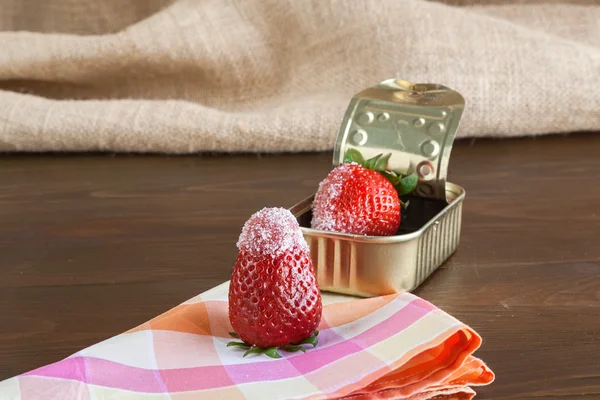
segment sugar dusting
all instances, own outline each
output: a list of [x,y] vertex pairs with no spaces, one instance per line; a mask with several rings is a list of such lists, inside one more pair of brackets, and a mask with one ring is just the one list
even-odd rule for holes
[[273,255],[277,256],[296,248],[309,252],[308,245],[303,236],[302,232],[296,219],[289,210],[282,208],[264,208],[252,215],[244,225],[237,244],[238,249],[245,251],[251,254]]
[[350,210],[338,209],[346,182],[352,181],[354,171],[359,164],[354,162],[340,165],[333,170],[324,180],[320,182],[316,197],[313,203],[313,217],[311,225],[314,229],[337,232],[348,232],[352,227],[357,230],[362,230],[360,226],[365,225],[363,220],[354,218]]

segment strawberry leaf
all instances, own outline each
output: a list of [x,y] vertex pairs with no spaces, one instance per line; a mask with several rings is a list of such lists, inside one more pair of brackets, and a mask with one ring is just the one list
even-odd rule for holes
[[413,174],[403,177],[400,181],[399,185],[396,186],[399,196],[402,196],[408,194],[413,191],[416,187],[418,183],[419,180],[417,175],[413,173]]
[[316,330],[311,336],[298,343],[293,344],[295,347],[295,345],[312,344],[315,348],[318,343],[318,338],[319,331]]
[[228,332],[230,336],[235,337],[233,338],[238,338],[240,337],[236,334],[238,333],[232,332]]
[[388,153],[388,154],[381,156],[377,160],[375,164],[373,169],[379,172],[384,171],[387,169],[390,157],[391,157],[391,153]]
[[284,347],[283,346],[283,350],[290,352],[294,352],[301,351],[305,353],[306,353],[306,349],[303,347],[299,345],[288,345]]
[[391,184],[395,187],[399,184],[401,179],[397,174],[392,171],[380,171],[381,174],[389,180]]
[[251,354],[261,354],[266,353],[266,350],[262,348],[256,346],[252,346],[244,353],[243,357],[245,357]]
[[361,165],[365,165],[365,161],[362,155],[358,150],[354,149],[348,149],[345,154],[344,159],[344,163],[350,163],[355,162]]
[[278,351],[277,347],[272,347],[265,350],[264,349],[264,354],[272,358],[281,358],[281,356]]
[[318,338],[315,336],[311,336],[298,343],[298,345],[306,344],[310,344],[314,347],[316,347],[318,343]]
[[239,347],[247,349],[250,349],[251,346],[250,345],[243,342],[236,342],[232,341],[232,342],[227,343],[227,347]]
[[367,169],[374,170],[375,168],[375,166],[379,160],[379,159],[384,155],[380,154],[368,160],[367,159],[364,165]]

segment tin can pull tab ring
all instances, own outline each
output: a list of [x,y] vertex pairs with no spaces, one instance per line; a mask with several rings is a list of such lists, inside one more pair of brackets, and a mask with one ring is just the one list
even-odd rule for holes
[[415,192],[418,196],[446,200],[446,183],[449,160],[452,146],[465,105],[463,96],[448,87],[433,83],[417,84],[401,80],[390,79],[357,94],[352,98],[344,116],[335,145],[333,162],[334,166],[343,163],[345,152],[350,149],[355,149],[361,152],[366,159],[380,154],[391,153],[388,168],[402,175],[416,173],[419,177],[419,183]]

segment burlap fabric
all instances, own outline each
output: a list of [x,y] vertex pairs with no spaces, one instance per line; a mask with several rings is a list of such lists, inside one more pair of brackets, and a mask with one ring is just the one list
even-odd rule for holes
[[119,151],[185,153],[203,151],[296,151],[331,149],[344,111],[352,94],[385,79],[395,77],[412,81],[442,83],[463,93],[468,103],[459,136],[513,136],[600,129],[600,4],[596,1],[451,1],[444,3],[415,0],[0,0],[0,151]]

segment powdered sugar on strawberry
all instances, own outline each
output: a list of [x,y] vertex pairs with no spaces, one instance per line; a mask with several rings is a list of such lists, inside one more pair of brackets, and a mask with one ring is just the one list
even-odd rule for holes
[[303,236],[298,223],[296,219],[289,210],[282,208],[264,208],[252,215],[244,225],[237,244],[238,249],[253,254],[257,254],[277,256],[294,249],[309,251],[308,245]]
[[[337,200],[342,192],[344,183],[352,174],[350,165],[359,165],[356,163],[348,163],[340,166],[335,169],[339,172],[335,174],[329,174],[324,180],[320,182],[316,197],[313,203],[313,218],[311,224],[313,228],[323,230],[337,232],[345,232],[344,226],[339,226],[339,219],[335,217],[340,211],[337,206]],[[355,220],[349,215],[349,223],[355,226],[361,222]]]

